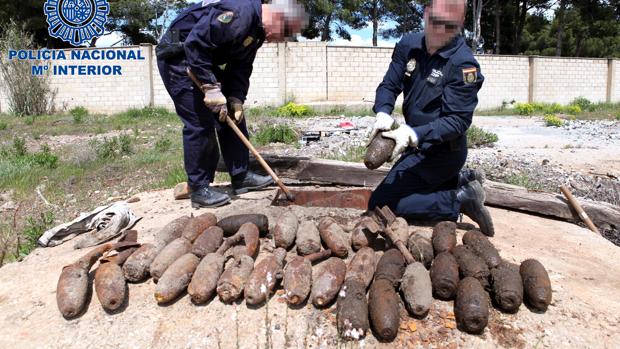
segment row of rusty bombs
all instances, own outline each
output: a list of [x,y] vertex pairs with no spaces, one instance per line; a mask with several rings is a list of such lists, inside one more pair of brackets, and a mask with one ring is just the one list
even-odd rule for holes
[[[424,283],[430,282],[434,297],[441,300],[454,300],[454,311],[458,328],[469,333],[481,333],[488,324],[489,306],[491,303],[500,310],[509,313],[516,313],[524,300],[534,311],[545,311],[551,302],[552,293],[549,276],[541,263],[533,259],[529,259],[517,266],[502,259],[497,250],[487,237],[477,230],[470,230],[463,235],[463,244],[457,246],[456,233],[456,224],[452,222],[441,222],[435,226],[431,236],[425,238],[418,234],[418,238],[411,237],[409,247],[412,254],[429,269],[428,275],[422,271],[419,277],[425,279]],[[427,307],[420,307],[420,311],[409,309],[413,316],[422,316]],[[406,297],[406,287],[401,286]],[[409,280],[405,274],[403,282]],[[405,304],[409,303],[405,298]]]

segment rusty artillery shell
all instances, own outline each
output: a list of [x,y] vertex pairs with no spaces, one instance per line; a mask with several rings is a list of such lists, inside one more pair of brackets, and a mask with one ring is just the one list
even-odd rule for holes
[[489,240],[484,234],[477,230],[470,230],[464,234],[463,239],[463,244],[467,245],[471,250],[485,261],[489,269],[497,267],[502,261],[497,250]]
[[162,248],[181,236],[185,227],[190,221],[190,216],[182,216],[170,222],[166,225],[159,231],[155,235],[154,240],[154,244],[160,248]]
[[189,242],[194,242],[198,236],[204,232],[208,228],[216,225],[217,219],[215,215],[211,213],[205,213],[199,216],[191,218],[184,228],[182,233],[182,237],[186,238]]
[[390,225],[390,227],[397,237],[398,239],[404,243],[407,243],[409,236],[409,226],[407,222],[404,218],[400,217],[397,217],[395,221]]
[[[221,246],[220,246],[216,252],[223,255],[228,249],[242,241],[244,242],[245,250],[245,254],[253,258],[257,256],[259,249],[260,242],[259,237],[259,229],[255,224],[251,223],[244,223],[234,235],[224,240]],[[233,253],[232,256],[238,256],[240,253]]]
[[292,247],[295,242],[296,237],[298,228],[299,227],[298,218],[292,211],[284,211],[278,219],[274,228],[273,235],[274,242],[276,247],[280,247],[288,250]]
[[95,273],[95,279],[94,281],[96,294],[103,308],[108,311],[114,311],[120,308],[125,300],[127,292],[127,285],[121,268],[118,264],[110,262],[100,264]]
[[452,300],[456,295],[459,279],[459,271],[458,264],[454,256],[449,252],[443,252],[436,256],[433,262],[430,270],[430,274],[433,291],[436,298],[444,300]]
[[188,286],[188,293],[195,304],[203,304],[212,299],[215,295],[218,280],[223,271],[225,260],[224,256],[216,253],[209,253],[201,260],[196,269]]
[[389,281],[396,287],[404,272],[405,268],[405,262],[404,258],[401,253],[397,249],[393,248],[385,252],[381,258],[380,258],[375,271],[375,280],[380,279],[384,279]]
[[72,318],[80,314],[84,309],[86,304],[89,287],[89,271],[92,266],[104,253],[112,248],[112,243],[107,243],[94,249],[75,263],[68,265],[63,268],[57,285],[56,298],[58,307],[62,315],[66,318]]
[[377,235],[372,233],[369,229],[365,228],[368,221],[372,221],[372,217],[363,217],[355,226],[351,232],[351,245],[354,251],[356,251],[364,247],[372,246],[377,239]]
[[426,232],[420,232],[415,233],[410,236],[407,245],[410,252],[416,261],[421,262],[427,269],[431,266],[434,256],[434,252],[430,234]]
[[397,335],[400,321],[399,308],[399,298],[391,281],[387,279],[374,279],[369,291],[368,308],[370,321],[375,337],[383,341],[393,341]]
[[192,246],[191,252],[200,258],[202,258],[208,254],[216,252],[218,248],[222,245],[223,239],[223,230],[216,226],[211,226],[205,230],[197,237]]
[[234,264],[225,270],[218,281],[217,288],[217,292],[221,301],[225,303],[231,303],[240,297],[243,292],[245,283],[252,271],[254,266],[254,261],[251,256],[244,255],[234,259]]
[[321,240],[326,244],[327,248],[331,250],[333,255],[338,257],[345,258],[348,254],[347,244],[346,239],[346,234],[344,231],[332,217],[326,217],[321,220],[318,227]]
[[367,168],[373,170],[378,168],[390,159],[393,151],[396,144],[393,139],[383,137],[380,131],[373,139],[367,148],[366,153],[364,159],[364,163]]
[[286,265],[283,281],[283,287],[285,291],[286,302],[292,305],[297,305],[303,303],[309,295],[312,284],[312,263],[307,259],[300,256],[296,256],[290,261]]
[[176,239],[162,249],[161,251],[153,261],[150,266],[150,273],[156,283],[169,266],[182,256],[190,252],[192,245],[187,239],[181,237],[181,238]]
[[346,265],[342,259],[336,257],[332,257],[327,260],[319,264],[317,268],[313,270],[312,281],[311,299],[313,304],[318,307],[325,306],[335,299],[343,283],[346,272]]
[[151,264],[160,251],[154,244],[143,244],[126,260],[122,267],[123,273],[127,281],[132,282],[140,282],[147,278],[149,274]]
[[240,214],[227,217],[219,221],[216,225],[223,229],[225,236],[230,236],[234,234],[246,223],[252,223],[257,226],[261,235],[265,235],[269,230],[269,225],[267,216],[260,214]]
[[365,336],[369,328],[368,309],[366,294],[367,285],[365,285],[364,281],[356,277],[348,278],[345,281],[337,301],[337,328],[340,336],[346,339],[359,339]]
[[455,247],[457,242],[456,237],[456,223],[449,221],[445,221],[439,223],[434,227],[432,235],[432,242],[435,256],[443,252],[451,252],[454,247]]
[[476,278],[484,288],[490,290],[490,284],[489,282],[490,272],[487,265],[484,260],[474,253],[465,245],[460,245],[454,248],[453,253],[459,266],[459,271],[461,278],[470,277]]
[[96,294],[100,303],[105,310],[111,312],[118,310],[125,301],[127,293],[127,287],[125,278],[121,267],[125,262],[137,249],[137,247],[130,247],[122,250],[117,255],[102,258],[100,264],[95,273],[95,279],[94,281]]
[[302,256],[309,255],[320,251],[321,247],[321,241],[320,234],[314,222],[310,221],[303,221],[300,225],[298,229],[296,240],[297,250],[298,254]]
[[184,292],[187,288],[200,261],[198,257],[191,253],[186,253],[169,266],[163,274],[156,286],[155,298],[159,304],[163,304],[171,302]]
[[474,334],[482,333],[488,322],[489,310],[489,302],[487,294],[478,280],[472,277],[466,277],[459,282],[459,284],[454,305],[454,311],[458,328],[466,332]]
[[402,292],[405,305],[411,315],[418,318],[424,318],[429,312],[433,297],[432,294],[432,286],[429,272],[420,262],[414,262],[406,267],[400,286]]
[[545,312],[552,300],[552,296],[551,283],[547,272],[542,264],[538,261],[534,259],[529,259],[521,263],[520,270],[520,274],[523,281],[525,299],[526,303],[536,310]]
[[506,262],[502,262],[498,267],[491,270],[491,275],[493,283],[493,293],[494,299],[498,307],[503,311],[512,313],[517,311],[523,300],[523,282],[518,268],[516,265]]
[[369,286],[372,281],[374,275],[376,262],[375,253],[373,249],[368,247],[366,247],[359,250],[352,259],[349,263],[346,274],[346,279],[357,278],[361,280],[366,288]]
[[244,288],[244,296],[247,304],[256,305],[263,303],[276,287],[278,281],[282,279],[283,275],[283,270],[284,260],[286,256],[286,250],[282,248],[278,248],[270,255],[258,262],[247,281]]

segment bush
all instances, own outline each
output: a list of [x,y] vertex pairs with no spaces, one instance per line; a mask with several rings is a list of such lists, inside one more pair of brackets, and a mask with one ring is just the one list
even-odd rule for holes
[[569,105],[564,108],[564,112],[567,114],[573,115],[577,115],[581,113],[582,113],[582,108],[578,105]]
[[544,114],[553,114],[560,113],[564,112],[564,107],[561,105],[557,103],[555,103],[548,105],[544,106],[542,112],[543,110]]
[[14,156],[17,157],[22,157],[26,155],[27,153],[26,142],[24,138],[16,137],[13,140],[13,148]]
[[561,127],[564,123],[564,121],[556,115],[552,114],[546,114],[543,118],[547,127]]
[[620,112],[618,112],[615,117],[616,120],[620,121]]
[[579,97],[577,98],[571,102],[571,105],[577,106],[582,110],[589,110],[590,105],[591,107],[592,102],[587,99],[588,98],[583,97]]
[[32,155],[32,160],[38,165],[50,169],[54,169],[58,167],[58,156],[51,153],[49,146],[46,143],[42,148],[41,152]]
[[26,218],[26,222],[27,224],[24,230],[20,234],[23,239],[24,243],[20,243],[18,246],[18,251],[19,255],[18,258],[22,258],[26,256],[37,247],[37,241],[45,231],[51,227],[54,222],[54,216],[53,212],[40,213],[40,219],[35,219],[31,217]]
[[8,124],[5,122],[1,122],[0,120],[0,131],[6,130],[8,128]]
[[472,125],[467,131],[467,137],[468,147],[474,147],[491,146],[499,140],[497,134],[492,133],[485,130],[474,125]]
[[171,148],[172,144],[171,140],[167,138],[159,138],[154,145],[154,149],[156,152],[163,153],[167,152],[170,148]]
[[9,108],[14,115],[21,116],[25,116],[49,114],[53,111],[53,102],[55,95],[50,86],[50,77],[48,73],[41,76],[34,76],[32,73],[32,66],[40,66],[44,62],[37,60],[21,61],[17,59],[8,60],[6,54],[10,49],[21,50],[32,50],[37,49],[34,44],[32,35],[22,31],[19,25],[15,22],[11,22],[7,25],[3,26],[2,34],[0,37],[0,51],[3,57],[0,62],[0,72],[3,82],[3,86],[7,94]]
[[292,144],[298,141],[298,136],[296,132],[290,126],[283,124],[280,125],[272,126],[259,130],[254,137],[254,142],[259,146],[260,146],[272,143],[279,143]]
[[300,105],[290,102],[289,103],[277,109],[277,116],[288,117],[286,116],[295,117],[310,116],[314,111],[308,106],[304,105]]
[[119,156],[126,155],[131,153],[131,138],[126,135],[120,135],[122,136],[110,138],[112,139],[105,138],[101,141],[93,140],[91,144],[97,154],[98,158],[103,159],[113,159]]
[[516,105],[515,103],[515,108],[516,112],[520,115],[525,115],[530,116],[534,114],[535,109],[533,105],[529,103],[517,103]]
[[73,118],[74,123],[78,124],[82,123],[83,119],[88,115],[88,111],[85,107],[77,106],[79,107],[72,108],[69,112],[70,114]]

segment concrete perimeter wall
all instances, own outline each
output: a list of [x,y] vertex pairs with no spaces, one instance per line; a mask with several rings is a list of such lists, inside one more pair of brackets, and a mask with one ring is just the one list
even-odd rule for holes
[[[372,106],[377,85],[381,82],[391,60],[392,48],[330,46],[322,42],[301,42],[297,43],[266,44],[260,49],[255,62],[248,99],[246,105],[251,106],[266,105],[276,106],[293,99],[298,103],[327,102],[340,103],[368,102]],[[501,106],[503,102],[542,102],[567,104],[577,97],[583,96],[594,102],[620,102],[620,59],[594,59],[482,55],[477,57],[486,81],[479,95],[479,109],[488,109]],[[99,65],[114,64],[122,66],[123,76],[51,76],[52,87],[57,90],[56,105],[57,110],[65,110],[77,106],[84,106],[92,112],[107,113],[120,112],[132,107],[161,106],[173,109],[173,104],[164,87],[159,74],[152,45],[111,48],[106,50],[140,50],[145,60],[121,61],[56,61],[51,64]],[[0,112],[7,112],[9,108],[5,89],[0,87]]]

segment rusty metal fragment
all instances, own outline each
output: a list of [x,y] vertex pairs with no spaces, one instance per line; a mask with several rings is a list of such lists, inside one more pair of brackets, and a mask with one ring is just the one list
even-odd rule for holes
[[429,233],[425,231],[418,231],[410,236],[408,242],[408,249],[413,257],[415,261],[421,262],[427,269],[431,266],[434,256],[434,252],[433,245],[431,241],[431,237]]
[[272,255],[267,256],[258,262],[245,284],[244,293],[246,303],[252,305],[257,305],[266,301],[268,296],[272,294],[277,284],[283,277],[283,270],[284,260],[286,256],[286,250],[282,248],[276,248]]
[[224,236],[230,236],[237,233],[242,226],[247,223],[251,223],[255,225],[263,236],[269,232],[269,226],[268,217],[263,214],[240,214],[227,217],[219,221],[217,225],[224,230]]
[[215,215],[207,212],[199,216],[191,218],[187,224],[184,228],[182,233],[182,237],[186,238],[189,242],[194,242],[198,236],[204,232],[208,228],[216,225],[217,219]]
[[383,341],[392,341],[397,335],[400,322],[399,307],[399,298],[395,290],[405,270],[405,260],[401,253],[396,249],[390,249],[383,254],[378,263],[376,268],[374,280],[370,288],[368,302],[371,327],[377,338]]
[[217,253],[209,253],[202,259],[196,269],[188,286],[188,293],[195,304],[203,304],[214,298],[216,291],[217,283],[223,271],[225,260],[224,256]]
[[314,222],[310,221],[303,221],[300,225],[298,230],[296,239],[297,251],[299,255],[303,256],[308,255],[319,252],[321,248],[320,234]]
[[202,258],[208,254],[216,252],[218,248],[222,245],[223,239],[223,230],[219,227],[215,226],[211,226],[205,230],[197,237],[192,246],[191,252],[200,258]]
[[218,281],[217,288],[217,292],[221,301],[225,303],[231,303],[240,297],[243,293],[245,283],[252,271],[254,266],[254,261],[250,256],[244,255],[235,259],[233,264],[225,270]]
[[400,286],[402,292],[405,305],[410,314],[417,318],[424,318],[429,312],[433,297],[432,296],[432,286],[429,272],[420,262],[415,262],[406,267]]
[[463,243],[469,247],[472,251],[484,260],[489,268],[490,269],[497,267],[502,261],[502,260],[496,248],[495,247],[484,234],[477,230],[470,230],[464,234],[463,239]]
[[[232,236],[224,240],[223,244],[218,248],[217,253],[221,254],[223,255],[228,249],[242,241],[244,242],[245,249],[245,253],[250,257],[254,258],[258,255],[260,242],[259,237],[259,228],[253,223],[249,222],[241,225],[236,233]],[[233,255],[238,256],[238,253]]]
[[193,274],[197,267],[200,261],[198,257],[191,253],[186,253],[169,266],[161,277],[156,286],[155,298],[159,304],[169,303],[181,295],[186,289],[192,279]]
[[430,271],[430,275],[434,294],[436,298],[443,300],[452,300],[456,295],[459,279],[459,271],[458,264],[455,257],[449,252],[442,252],[434,258]]
[[150,266],[150,273],[156,283],[162,276],[167,268],[182,256],[190,252],[192,245],[187,239],[183,237],[176,239],[162,249],[162,250],[154,259]]
[[490,276],[490,272],[487,265],[484,260],[471,251],[466,245],[460,245],[454,248],[453,253],[459,266],[459,272],[462,279],[469,276],[476,278],[485,289],[491,290],[489,280]]
[[128,257],[122,267],[124,276],[127,281],[132,282],[140,282],[144,280],[149,276],[150,266],[160,251],[154,244],[144,244]]
[[457,243],[456,236],[456,223],[451,221],[445,221],[439,223],[433,228],[432,239],[432,243],[434,250],[434,254],[437,255],[443,252],[451,252]]
[[352,259],[349,263],[346,274],[346,279],[357,278],[361,280],[366,288],[369,286],[373,279],[374,275],[376,262],[375,253],[373,249],[368,247],[366,247],[359,250]]
[[393,139],[383,137],[381,132],[378,132],[368,146],[366,152],[364,159],[364,163],[367,168],[371,170],[377,169],[390,159],[393,151],[396,144]]
[[498,308],[506,312],[512,313],[517,312],[523,300],[523,282],[519,271],[519,267],[513,264],[506,262],[502,262],[498,267],[491,270],[491,275],[493,283],[493,296]]
[[312,303],[316,306],[319,307],[325,306],[333,301],[338,293],[344,281],[346,270],[346,265],[342,259],[336,257],[332,257],[318,265],[318,267],[313,271],[312,280],[313,280],[311,294]]
[[155,235],[154,240],[154,244],[160,249],[164,247],[176,239],[180,238],[186,225],[190,222],[190,216],[183,216],[173,220],[166,225],[159,231]]
[[331,250],[324,250],[323,251],[305,256],[306,257],[296,256],[286,264],[283,280],[283,287],[285,291],[285,296],[288,304],[293,305],[298,305],[302,303],[307,299],[312,287],[312,263],[331,256]]
[[299,225],[298,221],[298,217],[292,211],[288,210],[282,213],[278,218],[273,232],[273,237],[276,247],[280,247],[288,250],[294,245]]
[[337,304],[337,328],[340,336],[346,339],[352,339],[359,340],[365,336],[369,328],[368,305],[366,295],[366,286],[363,280],[356,277],[346,279],[338,297]]

